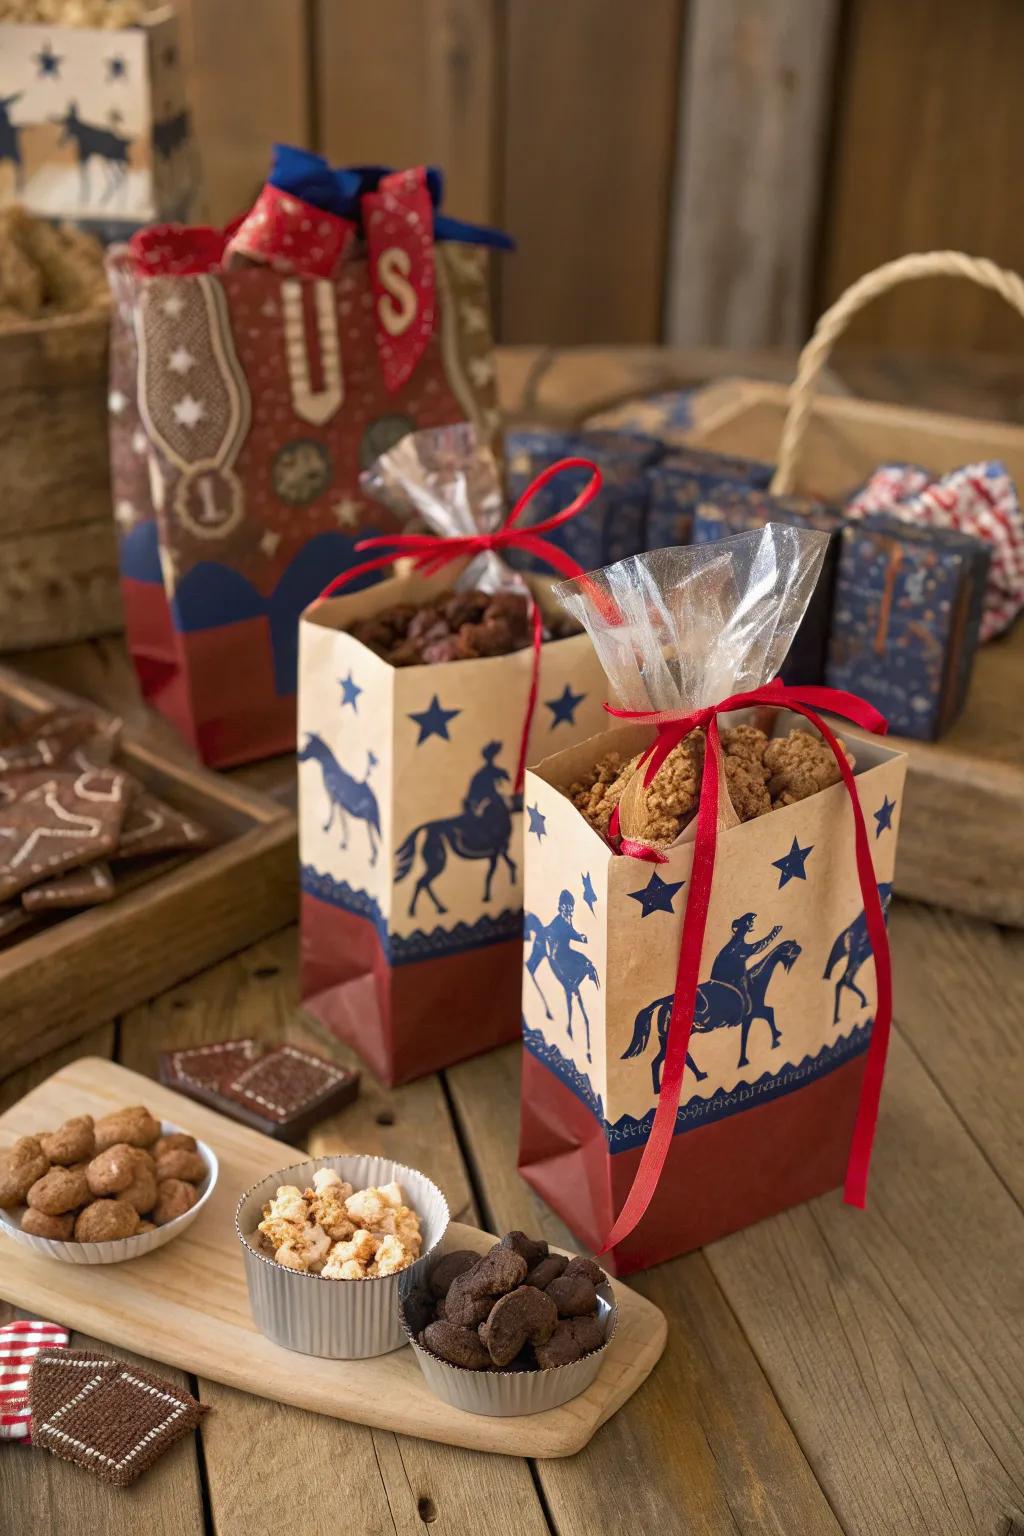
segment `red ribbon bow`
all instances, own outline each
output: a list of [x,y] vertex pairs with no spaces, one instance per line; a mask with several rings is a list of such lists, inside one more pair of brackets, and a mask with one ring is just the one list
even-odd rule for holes
[[[877,1004],[846,1172],[844,1200],[863,1209],[892,1018],[892,976],[886,924],[876,884],[868,837],[852,770],[835,735],[815,710],[816,705],[878,735],[887,732],[887,722],[870,704],[851,693],[822,686],[789,687],[776,679],[765,687],[737,694],[719,703],[685,714],[624,710],[605,704],[605,709],[617,718],[654,724],[659,734],[640,760],[646,767],[643,784],[647,787],[671,750],[696,728],[706,729],[706,743],[688,899],[686,903],[662,1082],[653,1124],[632,1186],[600,1252],[606,1252],[629,1236],[642,1218],[654,1194],[671,1147],[693,1021],[717,847],[720,760],[721,754],[717,715],[756,705],[782,706],[802,715],[819,731],[831,749],[845,785],[853,816],[857,872],[876,969]],[[621,852],[653,862],[667,862],[664,855],[642,843],[623,838]],[[614,837],[618,831],[617,814],[609,828]]]
[[[579,457],[568,457],[544,469],[528,486],[505,517],[501,527],[494,532],[451,536],[412,533],[385,535],[359,541],[355,550],[388,549],[387,553],[361,563],[339,574],[321,593],[318,601],[324,601],[353,580],[389,565],[399,556],[410,555],[415,571],[431,576],[452,562],[490,551],[499,553],[512,547],[533,555],[567,578],[584,576],[584,570],[571,556],[543,536],[580,513],[598,494],[602,481],[601,472],[593,462]],[[563,470],[581,468],[591,471],[591,478],[574,499],[558,512],[523,529],[515,525],[532,498]],[[516,794],[522,791],[530,731],[537,701],[543,626],[539,606],[532,602],[532,671],[514,786]]]

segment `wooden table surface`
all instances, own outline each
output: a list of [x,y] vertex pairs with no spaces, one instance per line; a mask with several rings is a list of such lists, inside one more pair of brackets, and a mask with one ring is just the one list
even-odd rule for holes
[[[1024,1531],[1024,933],[899,902],[891,918],[897,984],[896,1024],[876,1148],[869,1210],[853,1213],[836,1192],[640,1276],[633,1283],[669,1316],[669,1348],[647,1383],[577,1458],[536,1463],[460,1451],[278,1406],[198,1378],[187,1385],[213,1411],[132,1489],[121,1492],[42,1452],[0,1447],[0,1531],[241,1536],[332,1532],[595,1536],[629,1531],[855,1536],[1020,1536]],[[571,1245],[571,1237],[515,1174],[519,1047],[510,1047],[401,1089],[383,1090],[364,1074],[361,1099],[307,1138],[313,1153],[350,1147],[397,1156],[424,1169],[443,1186],[455,1217],[501,1230],[516,1226]],[[153,1075],[158,1050],[240,1034],[326,1046],[297,1005],[297,932],[291,927],[0,1082],[0,1108],[73,1056],[98,1053]],[[16,659],[25,668],[113,707],[168,740],[169,729],[146,718],[120,641],[107,641]],[[246,776],[287,799],[294,783],[288,763],[250,769]]]

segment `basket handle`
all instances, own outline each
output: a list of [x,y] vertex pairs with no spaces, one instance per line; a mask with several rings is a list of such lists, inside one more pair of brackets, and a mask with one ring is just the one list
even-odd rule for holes
[[778,465],[770,486],[771,494],[782,495],[794,489],[796,468],[821,373],[834,344],[855,314],[877,297],[904,282],[940,275],[961,276],[996,292],[1024,318],[1024,278],[989,261],[951,250],[906,255],[880,266],[854,282],[819,319],[812,336],[800,354],[796,377],[789,391],[787,413],[779,449]]

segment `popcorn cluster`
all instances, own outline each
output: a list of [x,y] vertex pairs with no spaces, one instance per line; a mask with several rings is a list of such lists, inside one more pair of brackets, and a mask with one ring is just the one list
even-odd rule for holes
[[418,1258],[423,1244],[418,1214],[404,1203],[403,1191],[398,1183],[356,1191],[333,1170],[323,1168],[314,1175],[312,1187],[301,1191],[296,1186],[282,1185],[265,1208],[257,1230],[263,1245],[271,1250],[276,1262],[291,1269],[331,1279],[352,1280],[388,1276],[405,1269]]

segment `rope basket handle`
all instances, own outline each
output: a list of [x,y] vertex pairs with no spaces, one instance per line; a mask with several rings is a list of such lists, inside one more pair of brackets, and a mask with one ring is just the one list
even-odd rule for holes
[[835,343],[855,315],[877,297],[905,282],[936,276],[961,276],[996,292],[1024,318],[1024,278],[989,261],[951,250],[906,255],[876,268],[853,283],[819,319],[812,336],[800,354],[795,380],[789,391],[787,412],[778,454],[778,465],[770,486],[771,494],[785,495],[795,486],[797,462],[807,429],[820,375]]

